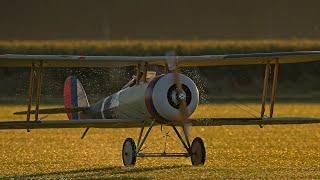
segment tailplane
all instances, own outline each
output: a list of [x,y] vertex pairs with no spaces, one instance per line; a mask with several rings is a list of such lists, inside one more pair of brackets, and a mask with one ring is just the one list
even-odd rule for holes
[[[79,108],[87,108],[90,106],[88,101],[87,96],[83,87],[81,83],[77,77],[75,76],[70,76],[65,80],[64,87],[64,104],[66,109]],[[69,119],[69,120],[73,120],[82,119],[83,113],[81,112],[68,112],[67,115]]]

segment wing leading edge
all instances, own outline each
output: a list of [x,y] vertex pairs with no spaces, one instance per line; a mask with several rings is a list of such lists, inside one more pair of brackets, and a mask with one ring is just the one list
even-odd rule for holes
[[[12,54],[6,54],[4,55],[0,55],[0,67],[29,67],[33,63],[43,62],[43,67],[117,67],[132,66],[141,63],[146,63],[164,66],[169,58],[168,56],[90,56],[68,55],[34,55]],[[218,55],[185,56],[174,56],[177,62],[180,67],[214,66],[229,65],[238,65],[259,64],[274,63],[277,61],[280,63],[298,63],[305,62],[320,61],[320,51],[298,51],[294,52],[284,52],[262,53],[236,54]]]

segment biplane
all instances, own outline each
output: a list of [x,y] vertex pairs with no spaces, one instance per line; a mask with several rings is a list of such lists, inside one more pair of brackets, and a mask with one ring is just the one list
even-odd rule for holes
[[[26,111],[14,113],[26,115],[26,121],[0,121],[0,129],[23,129],[27,130],[45,128],[86,128],[81,138],[83,138],[90,128],[141,128],[136,144],[132,137],[125,139],[122,149],[122,159],[125,166],[134,166],[137,158],[148,157],[190,157],[192,165],[204,165],[206,157],[206,152],[203,140],[199,137],[189,140],[189,129],[193,126],[253,125],[263,126],[268,125],[301,124],[320,123],[320,119],[307,117],[273,117],[276,97],[279,69],[280,64],[291,63],[302,63],[320,60],[320,51],[300,51],[296,52],[255,53],[245,54],[215,55],[187,56],[178,56],[171,52],[163,56],[89,56],[67,55],[36,55],[8,54],[0,55],[0,67],[31,67],[30,76],[28,101]],[[261,113],[259,118],[204,118],[195,119],[190,117],[199,104],[199,93],[197,87],[191,78],[179,72],[180,68],[187,67],[241,65],[251,65],[249,64],[264,65],[265,69],[261,99]],[[64,108],[40,109],[41,88],[43,71],[49,67],[125,67],[127,66],[136,66],[136,74],[132,80],[117,92],[93,104],[89,104],[84,88],[76,76],[69,76],[64,82]],[[142,148],[153,127],[160,125],[171,127],[179,139],[184,149],[182,153],[171,153],[167,152],[157,153],[151,153],[143,152]],[[56,113],[66,113],[70,120],[39,120],[39,114],[54,114]],[[158,75],[147,70],[153,65],[163,66],[163,73]],[[270,113],[266,115],[266,100],[270,96]],[[35,110],[32,109],[32,102],[35,93]],[[30,118],[34,113],[34,121]],[[269,82],[271,87],[270,94]]]

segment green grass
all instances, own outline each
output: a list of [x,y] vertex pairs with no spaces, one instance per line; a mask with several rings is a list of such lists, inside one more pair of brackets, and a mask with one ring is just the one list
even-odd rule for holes
[[69,40],[65,41],[61,40],[25,41],[0,41],[0,54],[5,53],[17,53],[40,54],[72,54],[95,55],[164,55],[165,52],[175,50],[177,54],[182,55],[216,54],[231,53],[260,52],[283,51],[306,50],[320,50],[320,40],[312,40],[294,39],[292,40],[150,40],[146,41],[140,40],[114,40],[110,41],[88,40],[87,41],[81,40]]
[[[30,134],[23,130],[10,130],[0,131],[0,177],[47,178],[146,178],[179,179],[186,178],[190,179],[207,178],[271,178],[275,179],[290,178],[316,179],[320,178],[320,151],[319,140],[320,136],[319,125],[288,125],[286,126],[267,126],[262,129],[256,126],[193,127],[191,131],[191,137],[201,136],[204,140],[207,150],[207,160],[205,166],[199,167],[192,167],[189,158],[154,158],[138,159],[135,167],[128,168],[122,167],[121,152],[122,143],[126,137],[137,138],[139,129],[91,129],[84,140],[79,140],[83,129],[65,129],[33,130]],[[223,117],[227,116],[232,117],[238,116],[245,117],[251,116],[234,104],[215,104],[201,105],[193,117]],[[320,104],[314,103],[302,103],[288,104],[276,104],[276,116],[305,116],[320,117]],[[163,133],[158,126],[152,132],[145,147],[145,151],[161,151],[163,146]],[[12,106],[2,105],[0,119],[13,119],[12,112],[25,109],[25,106]],[[174,152],[183,150],[177,139],[169,128],[165,128],[165,132],[170,130],[168,150]],[[259,105],[251,103],[246,105],[255,111],[259,111]],[[50,116],[49,119],[66,118],[65,114],[57,116]],[[19,119],[24,117],[15,117]]]

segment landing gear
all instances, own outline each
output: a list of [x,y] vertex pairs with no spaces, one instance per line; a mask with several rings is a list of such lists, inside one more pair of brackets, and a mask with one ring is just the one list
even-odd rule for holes
[[136,146],[134,140],[132,138],[128,138],[124,141],[122,149],[122,156],[123,164],[126,166],[134,166],[136,162]]
[[205,148],[203,141],[200,137],[196,137],[193,141],[191,145],[191,159],[192,165],[196,166],[200,165],[204,165],[206,157],[206,153]]
[[151,130],[154,125],[155,121],[153,121],[149,127],[145,135],[143,135],[144,127],[142,127],[138,140],[137,146],[132,138],[128,138],[123,142],[122,157],[124,166],[134,166],[136,162],[136,158],[139,157],[190,157],[193,166],[204,165],[206,157],[206,153],[205,148],[203,141],[200,137],[197,137],[193,140],[191,146],[188,138],[188,134],[184,131],[184,138],[183,138],[178,130],[175,126],[171,126],[181,142],[186,151],[187,152],[177,153],[167,153],[165,150],[161,153],[147,153],[141,152],[142,147],[148,136]]

